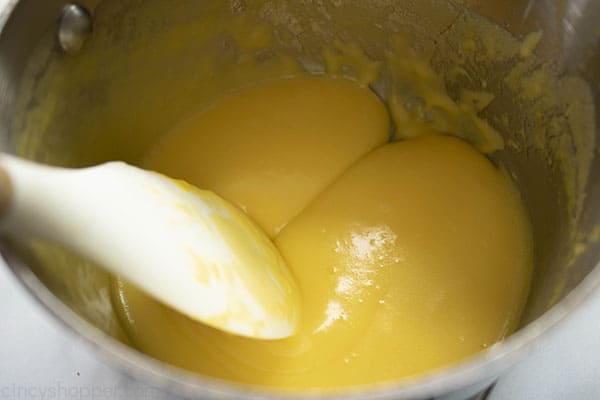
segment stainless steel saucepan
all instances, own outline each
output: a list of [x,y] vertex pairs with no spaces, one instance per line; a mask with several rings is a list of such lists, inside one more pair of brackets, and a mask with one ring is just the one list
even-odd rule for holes
[[[595,142],[600,140],[600,28],[600,1],[591,0],[426,0],[293,0],[82,0],[76,5],[56,0],[10,0],[0,11],[0,140],[1,150],[57,165],[82,166],[118,158],[134,163],[163,132],[198,106],[220,92],[245,83],[235,68],[250,61],[257,80],[295,64],[315,73],[323,70],[323,46],[341,47],[344,42],[358,44],[369,60],[380,61],[395,37],[404,37],[443,79],[450,96],[458,101],[466,95],[483,101],[478,114],[504,136],[506,147],[490,157],[513,177],[521,191],[534,227],[535,267],[530,296],[519,329],[507,339],[454,366],[435,371],[426,376],[373,387],[353,389],[338,395],[307,394],[315,398],[391,399],[467,398],[486,388],[503,372],[548,338],[549,331],[577,308],[586,307],[586,299],[600,288],[600,166]],[[223,399],[271,399],[279,396],[270,392],[198,376],[152,359],[131,348],[115,317],[110,298],[110,277],[83,259],[43,244],[0,240],[0,248],[9,268],[50,313],[86,340],[114,368],[152,386],[190,398]],[[371,86],[385,101],[392,88],[383,80]],[[263,41],[265,26],[273,33],[270,41]],[[414,104],[407,98],[407,111]]]

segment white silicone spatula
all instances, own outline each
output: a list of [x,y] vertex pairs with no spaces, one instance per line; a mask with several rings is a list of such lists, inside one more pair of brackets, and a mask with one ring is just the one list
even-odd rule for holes
[[278,251],[262,231],[242,212],[210,191],[204,191],[182,182],[119,162],[112,162],[89,168],[69,169],[44,166],[7,155],[0,155],[0,229],[5,234],[54,242],[82,255],[126,279],[165,304],[192,318],[217,328],[245,336],[267,339],[284,338],[294,333],[298,316],[298,292],[293,279]]

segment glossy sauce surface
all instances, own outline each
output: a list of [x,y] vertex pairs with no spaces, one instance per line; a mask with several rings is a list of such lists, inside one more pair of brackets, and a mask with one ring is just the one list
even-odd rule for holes
[[388,140],[390,126],[386,109],[376,96],[367,89],[345,79],[304,77],[267,82],[229,96],[177,126],[146,160],[146,166],[176,178],[183,179],[202,188],[208,188],[243,209],[271,236],[275,235],[317,195],[360,157]]
[[153,152],[145,166],[213,191],[245,209],[272,237],[295,276],[302,292],[302,314],[299,331],[291,338],[274,341],[259,341],[229,335],[192,321],[148,298],[127,283],[118,280],[115,293],[123,322],[133,343],[142,351],[157,358],[200,373],[238,382],[287,388],[336,388],[410,377],[460,360],[505,337],[515,327],[527,294],[532,265],[532,248],[529,224],[518,193],[508,177],[471,146],[457,138],[435,135],[387,144],[389,124],[385,108],[371,92],[350,81],[320,77],[274,81],[231,95],[176,128]]

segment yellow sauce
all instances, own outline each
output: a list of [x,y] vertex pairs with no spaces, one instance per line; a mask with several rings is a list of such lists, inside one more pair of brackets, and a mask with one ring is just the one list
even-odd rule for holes
[[386,381],[416,375],[458,361],[504,338],[516,325],[527,294],[532,265],[531,230],[519,196],[510,179],[470,145],[460,139],[437,134],[388,144],[389,122],[385,108],[370,91],[349,80],[315,77],[273,81],[230,95],[177,127],[152,153],[144,166],[211,190],[240,206],[270,234],[297,279],[302,293],[302,314],[298,332],[291,339],[262,341],[233,336],[192,321],[154,301],[123,281],[117,281],[115,292],[121,319],[135,347],[153,357],[199,373],[238,382],[284,388],[335,388]]
[[172,177],[183,179],[201,188],[208,188],[246,211],[270,236],[274,236],[318,194],[364,154],[388,141],[390,133],[388,114],[383,104],[367,89],[345,79],[330,79],[304,77],[268,82],[225,99],[179,125],[146,161],[146,166]]

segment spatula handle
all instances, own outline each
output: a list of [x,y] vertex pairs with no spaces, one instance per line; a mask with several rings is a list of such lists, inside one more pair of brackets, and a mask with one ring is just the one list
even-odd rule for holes
[[61,220],[67,217],[70,209],[63,199],[65,192],[70,186],[63,176],[70,176],[65,169],[41,165],[6,153],[0,153],[0,232],[18,236],[35,237],[47,239],[56,237],[62,224]]

